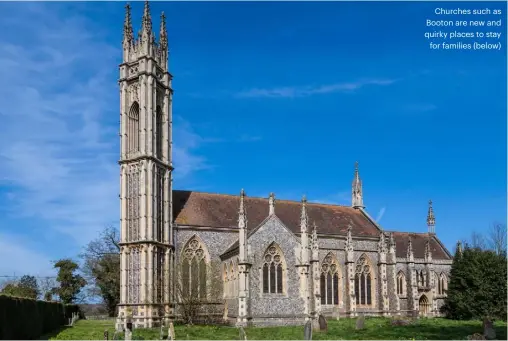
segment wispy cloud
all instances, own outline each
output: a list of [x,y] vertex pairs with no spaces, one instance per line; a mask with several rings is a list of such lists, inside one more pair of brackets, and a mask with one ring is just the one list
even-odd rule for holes
[[[49,231],[62,234],[80,246],[96,236],[97,231],[110,224],[118,224],[119,214],[118,192],[119,180],[118,111],[117,58],[122,54],[117,45],[110,45],[93,22],[75,12],[64,11],[66,7],[41,2],[2,4],[3,15],[10,19],[0,23],[3,32],[13,32],[0,36],[0,97],[2,101],[0,112],[0,184],[9,185],[9,192],[5,198],[9,205],[2,208],[12,219],[25,218],[23,228],[32,230],[31,237]],[[192,131],[189,124],[182,120],[175,122],[174,143],[174,162],[178,169],[177,175],[184,177],[207,166],[207,160],[195,152],[205,141]]]
[[235,96],[243,98],[257,98],[261,97],[268,98],[290,98],[303,97],[322,94],[326,94],[344,92],[353,92],[367,86],[386,86],[395,83],[398,79],[365,79],[354,82],[348,82],[317,86],[293,87],[285,87],[265,89],[261,88],[255,88],[240,92]]
[[315,199],[309,198],[309,202],[325,204],[336,205],[350,205],[351,203],[351,192],[345,190],[322,197],[319,199]]
[[377,216],[375,220],[378,223],[380,223],[381,219],[382,219],[386,211],[386,207],[382,207],[379,211]]

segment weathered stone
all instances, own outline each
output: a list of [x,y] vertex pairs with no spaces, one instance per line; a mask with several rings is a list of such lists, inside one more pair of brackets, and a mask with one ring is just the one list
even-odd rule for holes
[[486,339],[483,335],[479,333],[477,333],[467,336],[467,340],[486,340]]
[[309,319],[305,324],[304,329],[304,340],[312,340],[312,323]]
[[130,319],[128,317],[125,327],[125,340],[132,340],[132,333],[133,325]]
[[167,339],[170,340],[175,340],[175,334],[173,322],[170,322],[169,324],[168,331],[168,335]]
[[104,333],[104,340],[109,340],[109,335],[108,330],[105,330]]
[[319,315],[318,321],[319,323],[319,327],[321,331],[327,331],[327,322],[324,316],[323,315]]
[[357,318],[356,323],[356,330],[359,330],[364,329],[365,319],[364,315],[361,315]]
[[483,336],[488,340],[492,340],[496,339],[496,333],[491,320],[487,318],[484,318],[483,323]]
[[247,340],[247,336],[243,327],[240,327],[239,330],[239,339],[242,340]]

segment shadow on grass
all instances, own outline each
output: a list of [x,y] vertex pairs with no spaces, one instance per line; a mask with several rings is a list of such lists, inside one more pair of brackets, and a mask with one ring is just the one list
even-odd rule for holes
[[73,328],[70,326],[63,326],[59,328],[40,337],[39,340],[50,340],[50,339],[55,337],[62,332],[70,328]]

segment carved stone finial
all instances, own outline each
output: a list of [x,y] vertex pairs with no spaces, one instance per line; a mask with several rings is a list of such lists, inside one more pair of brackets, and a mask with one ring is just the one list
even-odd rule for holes
[[313,251],[318,251],[319,249],[318,241],[317,230],[317,226],[315,222],[313,222],[313,226],[312,243],[312,247]]
[[409,235],[408,240],[407,257],[408,261],[414,261],[414,256],[413,252],[412,239],[411,235]]
[[302,198],[301,218],[300,223],[301,231],[302,233],[306,233],[308,228],[308,217],[307,213],[306,206],[307,201],[305,195]]
[[395,254],[396,250],[396,245],[395,240],[393,234],[394,233],[390,233],[389,238],[389,252]]
[[427,238],[425,245],[425,253],[424,257],[427,262],[431,262],[432,260],[432,253],[430,243],[430,238]]
[[349,225],[347,230],[346,243],[346,251],[351,252],[353,251],[353,247],[352,232],[352,227],[353,226]]
[[239,215],[238,226],[240,229],[245,228],[247,223],[246,218],[245,205],[244,201],[245,197],[245,192],[242,188],[240,195],[240,200]]
[[461,255],[462,255],[463,250],[462,246],[462,242],[459,240],[458,242],[457,240],[456,250],[456,254],[460,256]]
[[381,253],[385,253],[387,252],[387,248],[385,235],[383,231],[381,231],[380,235],[380,239],[378,243],[378,252]]
[[431,233],[435,233],[435,218],[432,205],[432,200],[429,200],[428,214],[427,217],[428,232]]
[[125,7],[125,12],[124,27],[123,31],[124,41],[124,47],[128,47],[132,45],[134,41],[134,35],[132,26],[131,13],[131,8],[129,2]]
[[144,8],[144,12],[142,20],[142,33],[140,34],[144,34],[151,35],[152,31],[152,22],[151,18],[149,1],[145,1]]
[[274,215],[275,213],[275,196],[273,192],[269,194],[269,215]]
[[168,45],[167,33],[166,26],[166,18],[164,12],[161,13],[160,30],[160,44],[161,48],[166,49]]

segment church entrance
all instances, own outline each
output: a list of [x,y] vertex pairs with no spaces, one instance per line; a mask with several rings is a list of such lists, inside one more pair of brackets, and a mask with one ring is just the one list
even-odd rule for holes
[[430,311],[430,303],[426,295],[422,295],[419,300],[419,311],[421,316],[427,316]]

